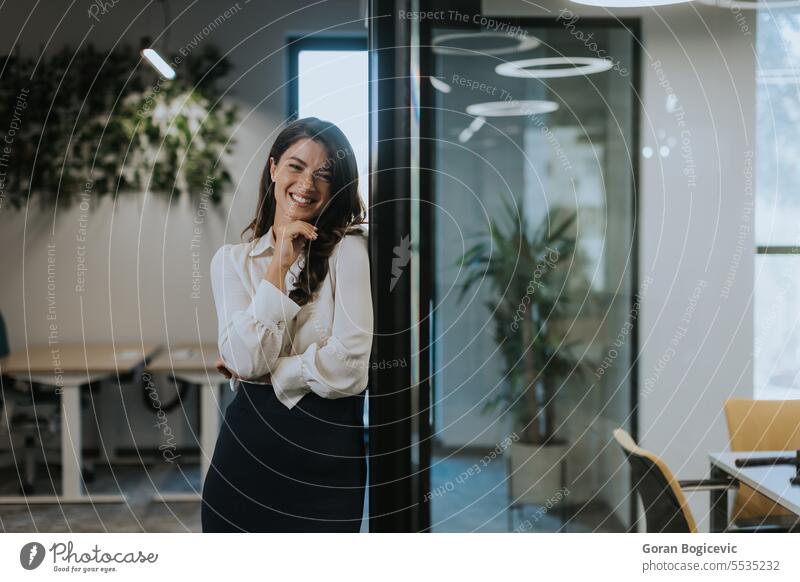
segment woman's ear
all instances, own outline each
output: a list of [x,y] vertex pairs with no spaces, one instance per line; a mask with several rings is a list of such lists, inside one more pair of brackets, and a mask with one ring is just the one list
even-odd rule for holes
[[274,174],[275,170],[275,164],[274,159],[271,155],[269,158],[270,174],[271,181],[274,182],[275,180]]

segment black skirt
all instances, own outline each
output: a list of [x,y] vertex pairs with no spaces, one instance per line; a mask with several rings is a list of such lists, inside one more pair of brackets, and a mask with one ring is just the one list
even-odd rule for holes
[[227,410],[203,487],[201,516],[203,532],[358,532],[361,525],[366,474],[363,416],[363,395],[334,399],[325,399],[313,393],[306,394],[290,411],[278,400],[271,385],[248,384],[243,382]]

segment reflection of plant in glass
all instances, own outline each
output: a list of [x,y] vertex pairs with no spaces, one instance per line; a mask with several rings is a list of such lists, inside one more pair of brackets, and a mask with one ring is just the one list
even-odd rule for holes
[[127,45],[105,54],[90,46],[77,51],[67,48],[39,59],[8,55],[3,64],[6,71],[0,90],[0,120],[11,119],[18,93],[28,91],[28,103],[19,123],[20,128],[9,146],[4,192],[12,206],[20,208],[36,198],[41,206],[72,204],[83,193],[100,196],[127,191],[151,191],[169,195],[188,192],[192,195],[208,194],[211,203],[219,203],[221,189],[232,182],[223,155],[230,152],[230,130],[235,120],[235,107],[219,103],[217,82],[231,70],[228,63],[211,44],[193,52],[190,59],[183,59],[177,78],[171,81],[160,78],[139,56],[138,52]]
[[570,355],[570,350],[551,328],[553,321],[569,317],[574,310],[567,293],[567,266],[571,265],[576,251],[576,238],[573,233],[576,216],[573,212],[561,220],[562,211],[553,208],[537,228],[531,229],[525,216],[517,211],[517,205],[505,203],[507,224],[503,226],[491,219],[488,239],[477,243],[467,250],[459,262],[467,272],[460,290],[460,298],[477,283],[486,278],[494,295],[487,305],[493,317],[495,342],[499,345],[508,374],[508,381],[486,400],[485,411],[501,407],[512,412],[525,442],[532,444],[544,444],[553,439],[556,426],[554,400],[556,386],[574,372],[583,373],[590,367]]

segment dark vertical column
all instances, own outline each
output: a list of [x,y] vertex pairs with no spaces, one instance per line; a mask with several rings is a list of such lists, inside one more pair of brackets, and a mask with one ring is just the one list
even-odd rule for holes
[[432,23],[422,22],[419,31],[420,108],[419,115],[420,134],[419,205],[420,235],[419,246],[419,296],[418,331],[420,351],[418,360],[419,390],[417,417],[418,437],[418,459],[416,489],[418,504],[418,530],[428,532],[431,527],[430,503],[426,501],[426,495],[431,489],[430,471],[433,430],[433,397],[432,382],[433,340],[435,336],[432,308],[436,303],[435,224],[434,219],[435,197],[434,184],[437,162],[435,158],[435,146],[437,137],[436,124],[435,96],[428,78],[434,75],[434,56],[431,50]]
[[[412,319],[410,307],[410,276],[400,276],[392,286],[394,251],[410,233],[409,178],[409,58],[408,21],[398,18],[399,10],[408,10],[407,0],[371,0],[369,13],[370,87],[370,168],[371,176],[370,241],[373,301],[375,316],[374,362],[398,360],[412,361],[410,334]],[[411,456],[411,366],[398,366],[372,367],[369,388],[370,532],[416,531]]]
[[[639,190],[640,178],[639,159],[640,114],[637,106],[642,94],[642,66],[641,19],[626,20],[621,22],[631,34],[630,42],[634,43],[633,56],[633,80],[634,104],[630,112],[632,129],[631,133],[633,142],[630,151],[635,152],[632,156],[633,194],[631,202],[633,219],[631,244],[633,248],[633,266],[631,292],[631,311],[638,298],[640,285],[639,280],[641,272],[639,236],[640,228],[640,194]],[[629,365],[630,373],[630,432],[636,443],[640,442],[639,425],[639,376],[638,372],[640,352],[639,334],[641,317],[638,311],[631,336],[632,347]],[[630,527],[635,531],[638,520],[638,505],[635,493],[636,482],[631,474]]]

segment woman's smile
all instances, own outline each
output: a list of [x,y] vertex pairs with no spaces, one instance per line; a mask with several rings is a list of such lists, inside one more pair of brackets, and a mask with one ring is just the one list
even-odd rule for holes
[[317,200],[311,197],[302,195],[298,193],[290,192],[290,198],[298,204],[302,206],[309,206]]

